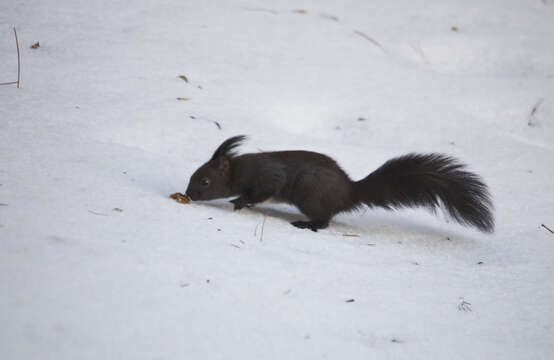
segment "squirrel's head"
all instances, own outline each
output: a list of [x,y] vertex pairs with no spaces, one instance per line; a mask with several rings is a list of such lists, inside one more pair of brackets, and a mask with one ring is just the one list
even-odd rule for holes
[[209,161],[200,167],[191,177],[185,194],[192,200],[211,200],[219,198],[227,197],[229,192],[230,160],[225,157],[221,157]]
[[247,137],[243,136],[235,136],[222,143],[215,152],[210,160],[197,169],[191,177],[185,194],[192,200],[210,200],[232,196],[230,184],[231,176],[231,160],[236,154],[232,151]]

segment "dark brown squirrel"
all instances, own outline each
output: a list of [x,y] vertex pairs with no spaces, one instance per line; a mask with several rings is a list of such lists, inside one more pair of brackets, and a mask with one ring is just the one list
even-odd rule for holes
[[473,226],[484,232],[494,232],[493,205],[486,185],[479,176],[466,170],[464,164],[449,156],[441,154],[410,154],[391,159],[360,181],[352,181],[333,159],[320,153],[305,151],[284,151],[253,153],[237,155],[235,150],[247,137],[243,135],[227,139],[217,149],[209,161],[200,167],[190,178],[186,194],[192,200],[208,200],[238,196],[232,201],[235,211],[271,199],[295,205],[310,221],[297,221],[290,223],[299,228],[305,228],[316,231],[327,227],[332,217],[339,213],[360,209],[364,204],[370,207],[378,206],[387,209],[423,206],[434,212],[441,205],[452,218],[462,225]]

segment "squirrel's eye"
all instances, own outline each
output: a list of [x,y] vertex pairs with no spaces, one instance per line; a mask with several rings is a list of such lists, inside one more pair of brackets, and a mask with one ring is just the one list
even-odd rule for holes
[[200,180],[202,186],[208,186],[210,183],[210,179],[208,178],[203,178],[202,180],[201,178],[201,182]]

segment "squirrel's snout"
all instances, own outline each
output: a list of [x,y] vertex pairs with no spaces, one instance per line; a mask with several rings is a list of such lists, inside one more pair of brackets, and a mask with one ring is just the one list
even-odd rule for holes
[[193,200],[193,201],[198,199],[198,192],[191,191],[190,189],[187,189],[185,193],[185,194],[189,199]]

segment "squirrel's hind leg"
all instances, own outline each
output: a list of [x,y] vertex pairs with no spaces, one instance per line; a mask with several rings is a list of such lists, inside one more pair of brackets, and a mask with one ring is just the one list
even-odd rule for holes
[[299,221],[291,222],[292,225],[299,228],[305,229],[309,229],[315,232],[319,229],[323,229],[328,227],[329,223],[329,222],[324,220],[321,220],[317,221]]
[[297,227],[310,229],[314,231],[328,227],[330,219],[336,214],[350,207],[352,202],[350,193],[351,185],[348,179],[344,173],[322,167],[313,167],[297,175],[292,194],[291,203],[295,205],[310,221],[296,221],[291,224]]

